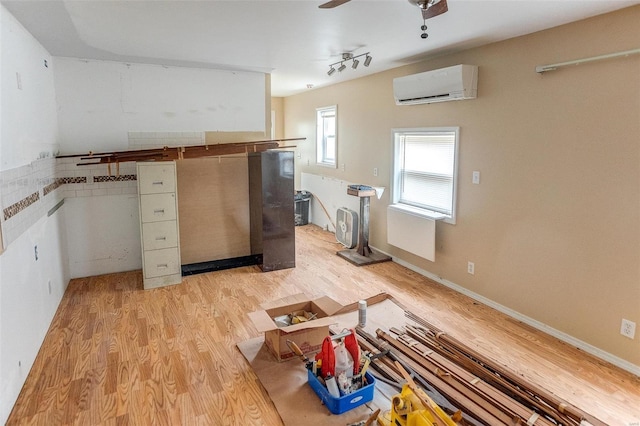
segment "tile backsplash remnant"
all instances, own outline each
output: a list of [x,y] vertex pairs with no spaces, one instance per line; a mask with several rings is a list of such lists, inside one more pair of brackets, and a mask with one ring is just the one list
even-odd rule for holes
[[110,170],[107,164],[95,164],[84,166],[76,165],[82,161],[78,158],[44,158],[18,168],[0,172],[0,203],[2,210],[0,218],[2,228],[3,244],[5,248],[65,198],[112,195],[137,194],[136,169],[135,161],[120,163],[115,174],[113,164]]
[[15,203],[8,207],[3,209],[4,217],[5,221],[14,216],[40,199],[39,192],[36,192],[23,199],[16,203]]
[[51,192],[58,188],[64,183],[62,178],[55,178],[53,183],[51,183],[43,187],[43,195],[45,196],[49,194]]
[[204,132],[128,132],[129,149],[148,149],[168,147],[175,147],[201,145],[205,145],[205,136]]
[[[62,198],[62,191],[60,186],[57,182],[57,161],[53,158],[43,158],[21,167],[0,172],[0,203],[2,210],[1,220],[3,239],[3,244],[5,248],[41,218],[46,215],[49,209],[57,204]],[[47,187],[47,194],[43,191]]]
[[111,182],[132,181],[136,181],[138,176],[129,174],[128,175],[110,176],[94,176],[93,179],[94,183],[105,182]]

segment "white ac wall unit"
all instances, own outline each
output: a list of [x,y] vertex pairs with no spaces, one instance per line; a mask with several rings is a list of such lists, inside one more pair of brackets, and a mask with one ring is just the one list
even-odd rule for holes
[[477,94],[477,75],[478,67],[473,65],[457,65],[449,67],[393,79],[393,88],[396,105],[410,105],[476,98]]
[[354,248],[358,242],[358,215],[355,211],[342,207],[337,209],[336,218],[337,225],[336,228],[336,239],[347,248],[350,249]]

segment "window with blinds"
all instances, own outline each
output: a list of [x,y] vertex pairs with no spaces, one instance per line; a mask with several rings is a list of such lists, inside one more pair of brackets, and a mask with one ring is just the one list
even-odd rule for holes
[[450,219],[454,219],[455,207],[455,190],[456,184],[458,128],[446,128],[442,129],[409,129],[393,130],[394,144],[393,203],[403,205],[423,210],[440,213]]
[[336,167],[337,139],[336,131],[337,129],[336,123],[337,107],[334,106],[317,109],[317,136],[316,140],[317,156],[317,163],[321,165],[332,167]]

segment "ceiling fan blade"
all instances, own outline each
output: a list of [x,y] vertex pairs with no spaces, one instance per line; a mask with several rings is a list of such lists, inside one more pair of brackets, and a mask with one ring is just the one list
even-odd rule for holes
[[425,20],[439,15],[444,13],[448,11],[448,8],[446,0],[440,0],[439,2],[433,5],[426,9],[422,9],[422,15]]
[[327,9],[334,8],[348,2],[349,0],[331,0],[321,5],[320,4],[319,8]]

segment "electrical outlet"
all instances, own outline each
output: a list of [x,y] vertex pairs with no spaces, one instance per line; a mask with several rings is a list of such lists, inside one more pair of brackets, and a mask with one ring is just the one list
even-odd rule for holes
[[373,169],[373,176],[376,177],[378,176],[378,169],[377,167]]
[[34,247],[34,251],[35,261],[38,261],[38,249],[37,245],[35,246]]
[[344,173],[345,169],[345,165],[343,162],[341,165],[341,171],[343,171]]
[[474,263],[469,261],[467,267],[467,272],[472,275],[474,275],[475,271],[475,265]]
[[631,339],[634,339],[635,335],[635,333],[636,323],[632,321],[626,319],[622,319],[621,323],[620,334]]
[[472,183],[475,184],[480,184],[480,172],[478,171],[473,171],[472,176]]

